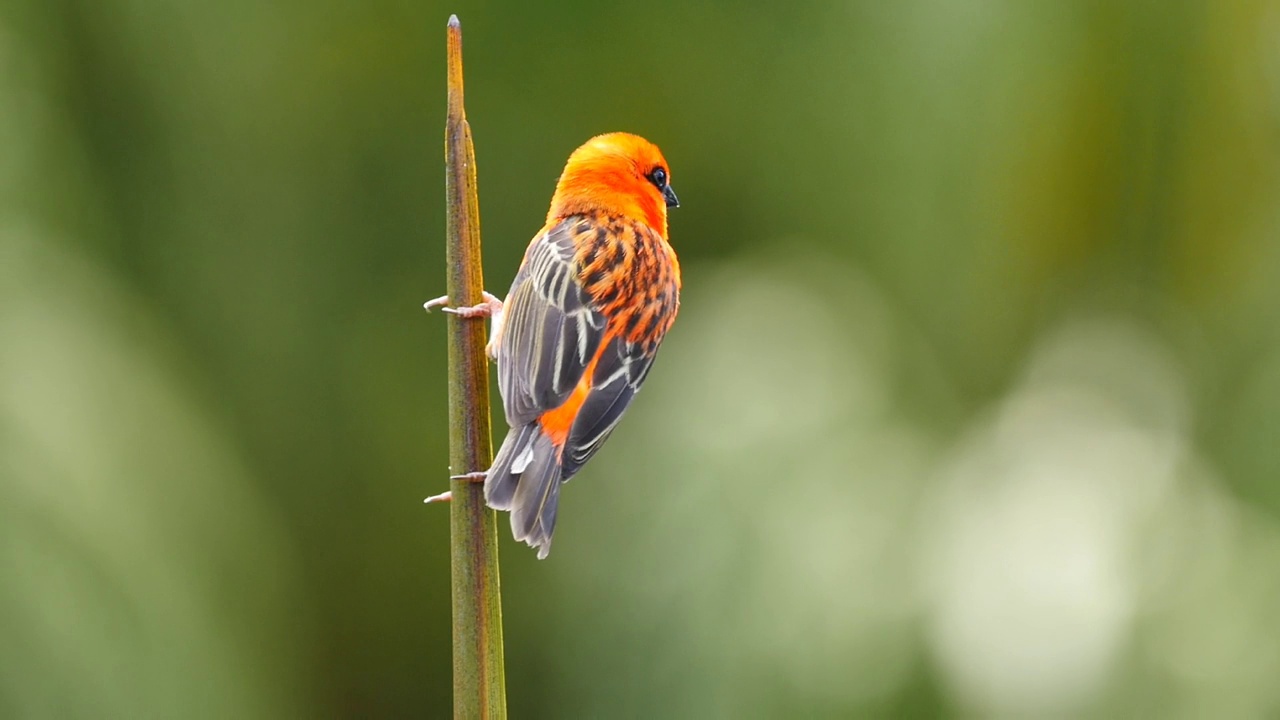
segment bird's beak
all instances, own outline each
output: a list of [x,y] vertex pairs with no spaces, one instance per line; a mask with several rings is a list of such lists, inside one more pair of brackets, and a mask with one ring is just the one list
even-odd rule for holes
[[679,207],[679,200],[670,185],[668,185],[663,188],[662,193],[667,207]]

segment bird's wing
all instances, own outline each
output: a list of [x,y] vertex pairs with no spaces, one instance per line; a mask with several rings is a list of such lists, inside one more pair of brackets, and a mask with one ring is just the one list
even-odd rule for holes
[[606,318],[583,288],[575,255],[577,236],[592,229],[585,221],[568,219],[550,228],[533,240],[505,302],[503,329],[497,357],[499,385],[507,420],[513,428],[532,422],[543,411],[560,406],[574,390],[600,346],[606,327]]
[[602,348],[590,379],[590,387],[571,425],[562,454],[562,476],[567,479],[573,476],[599,449],[616,426],[646,378],[656,355],[657,344],[653,343],[647,352],[643,345],[627,341],[622,335],[614,335]]

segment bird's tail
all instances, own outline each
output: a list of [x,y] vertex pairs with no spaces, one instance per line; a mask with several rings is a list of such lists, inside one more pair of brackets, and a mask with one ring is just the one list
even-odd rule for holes
[[497,510],[510,511],[514,538],[538,549],[538,558],[543,560],[548,554],[556,519],[561,480],[561,466],[558,450],[537,422],[510,429],[487,475],[485,482],[485,498],[488,505]]

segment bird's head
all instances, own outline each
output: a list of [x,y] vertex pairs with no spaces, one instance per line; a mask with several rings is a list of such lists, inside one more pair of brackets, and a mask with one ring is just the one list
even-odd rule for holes
[[627,133],[611,133],[594,137],[572,153],[558,182],[548,219],[550,223],[574,214],[600,210],[620,214],[643,221],[665,238],[667,234],[667,207],[678,207],[678,200],[670,184],[670,168],[658,147],[641,137]]

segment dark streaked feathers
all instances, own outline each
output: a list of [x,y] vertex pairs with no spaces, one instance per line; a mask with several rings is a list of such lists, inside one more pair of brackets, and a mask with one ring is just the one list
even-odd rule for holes
[[567,438],[562,459],[564,480],[569,479],[595,454],[616,426],[639,389],[655,356],[644,354],[640,346],[615,336],[602,351],[593,373],[592,388],[577,415]]

